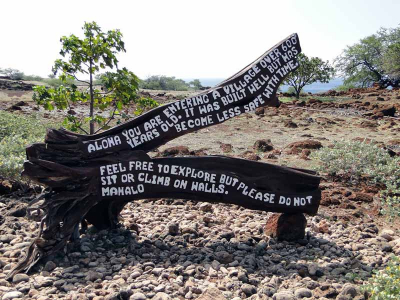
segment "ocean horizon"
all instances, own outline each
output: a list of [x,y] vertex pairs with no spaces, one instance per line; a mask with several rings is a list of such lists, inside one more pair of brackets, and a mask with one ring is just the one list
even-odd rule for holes
[[[343,84],[343,79],[341,78],[335,78],[326,83],[316,82],[312,84],[308,85],[303,88],[303,92],[320,93],[330,90],[334,89]],[[206,87],[212,87],[217,85],[226,79],[220,78],[196,78],[199,79],[202,85]],[[290,86],[284,85],[280,88],[282,92],[286,92]],[[189,79],[183,79],[187,82],[189,82],[193,80],[193,78]]]

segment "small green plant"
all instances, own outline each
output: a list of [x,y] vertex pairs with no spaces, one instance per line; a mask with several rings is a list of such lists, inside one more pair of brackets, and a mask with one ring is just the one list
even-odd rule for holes
[[354,282],[360,278],[360,276],[356,273],[347,273],[345,276],[346,279],[351,282]]
[[327,174],[331,176],[342,176],[351,181],[356,183],[360,181],[365,178],[370,184],[383,184],[386,188],[381,191],[382,205],[382,213],[391,217],[400,216],[400,157],[390,157],[387,151],[374,144],[370,143],[355,141],[338,141],[331,147],[326,147],[314,152],[311,156],[318,163],[314,166],[316,170]]
[[46,131],[45,129],[55,124],[44,123],[35,117],[29,117],[16,115],[5,111],[0,111],[0,124],[2,125],[0,128],[0,176],[4,178],[15,180],[21,180],[20,174],[22,170],[26,155],[25,154],[25,148],[30,144],[43,141]]
[[370,296],[369,299],[374,300],[379,300],[400,299],[400,259],[397,257],[392,257],[392,258],[388,265],[384,270],[376,272],[376,273],[368,282],[364,287],[364,290],[368,292]]

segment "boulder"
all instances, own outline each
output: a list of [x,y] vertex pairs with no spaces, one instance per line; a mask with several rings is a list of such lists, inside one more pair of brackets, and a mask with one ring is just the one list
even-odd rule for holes
[[263,116],[265,111],[265,108],[263,107],[259,107],[255,110],[255,114],[261,116]]
[[168,224],[168,233],[171,235],[175,235],[179,234],[180,230],[179,228],[179,224],[177,223],[172,223]]
[[166,150],[162,151],[161,156],[166,157],[170,156],[183,155],[189,155],[190,153],[188,147],[184,146],[174,146],[176,147],[172,147],[165,149]]
[[349,198],[351,200],[359,202],[364,202],[369,203],[373,202],[374,198],[373,194],[368,193],[356,192],[357,193],[353,193]]
[[248,297],[256,293],[257,293],[257,288],[253,285],[245,283],[241,287],[241,289],[246,295]]
[[287,146],[288,150],[286,151],[288,155],[289,154],[297,154],[301,153],[303,149],[318,149],[322,148],[322,146],[321,142],[309,139],[309,140],[300,141],[292,143]]
[[18,274],[14,275],[13,279],[13,283],[28,282],[29,280],[29,276],[26,274]]
[[377,116],[389,116],[394,117],[394,116],[396,112],[396,107],[392,105],[388,105],[390,106],[382,106],[374,110],[374,114]]
[[261,140],[257,140],[253,146],[256,151],[266,152],[271,151],[274,149],[273,145],[270,139],[263,139]]
[[13,291],[5,293],[1,299],[4,300],[9,300],[19,298],[21,298],[21,300],[24,296],[25,295],[18,291]]
[[216,260],[220,263],[223,264],[228,264],[234,261],[234,256],[231,254],[225,251],[219,251],[215,253]]
[[257,154],[251,151],[246,151],[242,153],[241,156],[243,158],[254,161],[257,161],[261,159]]
[[167,294],[163,292],[159,292],[151,299],[154,300],[171,300],[172,298]]
[[289,291],[282,291],[273,295],[272,299],[275,300],[294,300],[296,299],[294,295]]
[[221,149],[223,153],[227,153],[232,152],[233,148],[234,147],[230,144],[221,143],[220,145],[220,149]]
[[313,104],[318,103],[318,104],[322,103],[322,101],[318,99],[312,98],[308,100],[308,104]]
[[307,288],[300,288],[296,290],[295,289],[295,294],[296,298],[308,298],[312,297],[312,291]]
[[306,219],[303,214],[278,214],[276,213],[270,216],[264,229],[264,233],[268,236],[276,237],[278,240],[293,241],[304,239],[305,235],[305,230],[307,223]]
[[297,128],[298,126],[297,124],[290,120],[286,120],[285,122],[284,120],[284,127],[291,128]]
[[196,299],[199,300],[226,300],[226,299],[221,291],[217,288],[208,288],[201,296]]

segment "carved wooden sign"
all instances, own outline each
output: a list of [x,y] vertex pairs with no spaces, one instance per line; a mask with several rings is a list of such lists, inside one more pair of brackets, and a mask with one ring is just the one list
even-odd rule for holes
[[84,157],[96,157],[122,150],[140,150],[149,151],[177,137],[206,127],[221,123],[243,113],[252,111],[261,106],[272,105],[278,88],[288,73],[298,67],[296,57],[302,50],[296,33],[282,41],[238,73],[218,85],[195,96],[171,103],[157,108],[131,121],[98,134],[89,136],[57,131],[57,135],[52,135],[48,137],[60,142],[64,141],[75,142],[80,144],[71,146]]
[[115,226],[118,215],[126,203],[137,199],[156,198],[180,198],[219,203],[230,203],[253,209],[276,212],[316,214],[322,194],[319,188],[320,178],[310,171],[239,159],[220,156],[163,158],[151,158],[145,153],[171,140],[187,133],[220,123],[246,112],[250,112],[261,106],[274,105],[276,91],[288,73],[298,67],[296,57],[301,51],[297,34],[293,34],[276,45],[244,69],[220,84],[195,96],[159,107],[129,122],[92,136],[81,135],[64,130],[49,130],[44,143],[35,144],[27,148],[27,161],[24,166],[24,175],[51,188],[44,196],[44,200],[40,207],[46,212],[39,237],[29,247],[27,256],[8,276],[29,269],[43,256],[53,254],[65,245],[77,224],[84,219],[100,229]]
[[320,178],[311,175],[305,176],[301,173],[289,168],[278,167],[271,164],[265,164],[239,159],[224,157],[187,157],[150,159],[145,153],[139,153],[138,157],[116,163],[100,165],[98,177],[100,181],[98,194],[105,200],[118,198],[127,201],[137,199],[167,197],[190,199],[204,201],[236,204],[253,209],[283,212],[303,212],[312,214],[316,213],[320,196],[319,191],[315,186]]

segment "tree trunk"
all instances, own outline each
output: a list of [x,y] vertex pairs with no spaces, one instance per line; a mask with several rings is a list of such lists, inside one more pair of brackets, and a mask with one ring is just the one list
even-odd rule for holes
[[89,85],[90,91],[90,119],[91,117],[90,124],[90,135],[93,135],[95,132],[95,126],[93,118],[94,114],[94,102],[93,83],[93,75],[92,68],[93,66],[92,59],[90,59],[89,71],[90,77],[90,87]]
[[300,91],[302,90],[295,88],[296,95],[296,99],[299,99],[300,97]]

